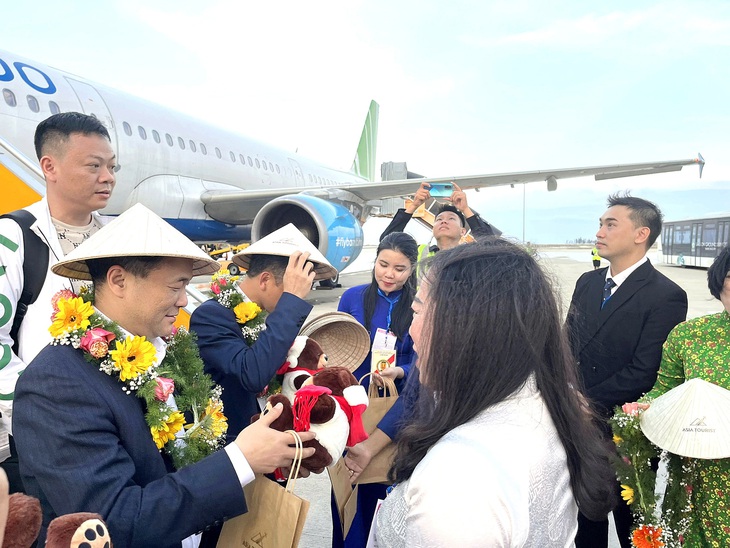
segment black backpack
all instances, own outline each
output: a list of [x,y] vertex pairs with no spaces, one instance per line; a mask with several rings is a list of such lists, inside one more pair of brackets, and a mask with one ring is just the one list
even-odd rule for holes
[[29,306],[35,302],[44,284],[47,272],[49,257],[48,248],[38,235],[29,228],[37,220],[29,211],[20,209],[0,216],[0,218],[11,218],[22,228],[24,251],[24,261],[23,268],[24,282],[22,294],[17,304],[13,323],[10,334],[14,342],[13,351],[17,356],[19,348],[18,332],[25,315]]

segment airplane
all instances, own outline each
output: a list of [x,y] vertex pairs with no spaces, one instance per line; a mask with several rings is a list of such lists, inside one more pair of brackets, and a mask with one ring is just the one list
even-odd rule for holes
[[147,206],[197,243],[255,241],[291,221],[306,235],[339,272],[358,257],[363,245],[362,225],[383,198],[412,195],[422,183],[455,182],[464,190],[544,181],[549,191],[556,190],[558,179],[591,176],[597,180],[678,171],[685,165],[698,164],[702,176],[703,157],[684,160],[480,175],[412,178],[386,181],[375,181],[375,156],[379,105],[372,100],[350,172],[335,169],[298,155],[219,128],[167,108],[16,55],[0,49],[0,186],[2,190],[0,213],[24,207],[45,194],[45,184],[33,150],[33,134],[38,123],[56,112],[77,111],[96,116],[108,128],[119,163],[115,190],[103,213],[116,216],[138,201]]

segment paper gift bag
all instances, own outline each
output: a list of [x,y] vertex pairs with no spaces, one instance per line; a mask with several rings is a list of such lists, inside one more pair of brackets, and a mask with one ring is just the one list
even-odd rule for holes
[[342,528],[343,538],[345,538],[350,529],[357,507],[357,494],[358,490],[357,486],[353,489],[350,480],[349,471],[344,463],[344,459],[340,458],[336,463],[328,467],[328,472],[332,485],[332,490],[338,511],[340,524]]
[[310,502],[293,494],[294,485],[301,460],[301,439],[297,446],[299,451],[286,488],[262,476],[258,476],[253,482],[244,488],[248,512],[225,523],[217,544],[217,548],[227,548],[239,546],[282,548],[296,548],[300,541]]
[[[369,435],[373,433],[380,421],[395,403],[398,397],[398,391],[393,380],[386,378],[382,378],[385,386],[381,394],[374,382],[370,382],[369,393],[369,404],[362,417],[363,425]],[[387,476],[392,464],[395,452],[395,444],[391,443],[373,458],[367,467],[359,476],[357,480],[358,484],[377,483],[391,483]]]

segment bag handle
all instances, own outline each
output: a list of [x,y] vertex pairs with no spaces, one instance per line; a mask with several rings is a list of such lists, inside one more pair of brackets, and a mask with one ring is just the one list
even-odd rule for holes
[[293,430],[286,430],[285,433],[289,433],[294,437],[295,443],[295,455],[287,482],[286,487],[286,491],[291,492],[294,490],[297,478],[299,474],[302,460],[303,450],[303,444],[301,438],[297,432]]
[[398,397],[399,393],[394,381],[391,378],[380,376],[384,384],[382,397],[378,391],[376,383],[372,379],[373,373],[369,373],[362,376],[359,381],[360,385],[366,377],[371,377],[371,381],[369,386],[368,393],[368,398],[393,397]]

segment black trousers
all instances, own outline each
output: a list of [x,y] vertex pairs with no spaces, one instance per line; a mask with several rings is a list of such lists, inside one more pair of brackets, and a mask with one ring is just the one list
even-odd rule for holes
[[14,441],[13,436],[9,436],[10,457],[3,461],[0,465],[7,475],[9,483],[9,493],[13,493],[18,492],[25,493],[25,491],[19,471],[19,464],[17,450]]
[[[609,523],[608,519],[597,521],[590,520],[581,513],[579,513],[578,520],[578,532],[575,541],[575,548],[608,548],[608,543]],[[616,529],[619,541],[622,548],[631,548],[632,543],[630,539],[631,531],[633,524],[633,516],[629,506],[621,499],[620,495],[621,487],[617,481],[618,499],[618,503],[613,512]]]

